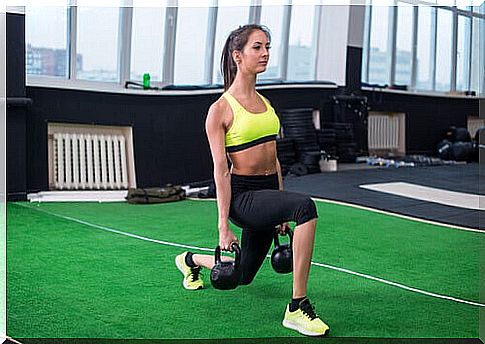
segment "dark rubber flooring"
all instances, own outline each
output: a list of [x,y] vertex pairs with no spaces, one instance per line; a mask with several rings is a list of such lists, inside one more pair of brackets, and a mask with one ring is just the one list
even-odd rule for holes
[[478,229],[485,230],[484,222],[479,220],[483,215],[483,211],[465,209],[412,199],[380,192],[363,189],[358,186],[364,184],[394,182],[405,182],[453,191],[475,194],[485,194],[485,166],[476,163],[461,165],[435,166],[396,168],[357,169],[327,173],[312,174],[300,177],[285,177],[284,182],[284,190],[293,191],[308,194],[315,197],[340,201],[374,208],[391,212],[444,223]]

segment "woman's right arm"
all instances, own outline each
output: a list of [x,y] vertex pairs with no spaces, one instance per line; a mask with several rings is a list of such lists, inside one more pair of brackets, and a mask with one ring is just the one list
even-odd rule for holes
[[229,170],[227,162],[225,147],[225,135],[224,108],[220,102],[216,102],[210,107],[205,126],[208,139],[211,151],[214,167],[214,177],[216,188],[218,212],[219,246],[224,250],[231,250],[231,243],[238,242],[237,238],[229,227],[229,211],[231,199],[231,183]]

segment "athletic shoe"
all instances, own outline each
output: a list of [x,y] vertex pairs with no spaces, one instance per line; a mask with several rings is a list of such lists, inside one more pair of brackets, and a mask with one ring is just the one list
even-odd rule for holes
[[283,322],[282,323],[284,327],[295,330],[304,335],[311,336],[323,336],[329,331],[329,327],[321,320],[315,312],[314,306],[310,304],[309,300],[307,298],[300,302],[299,308],[295,312],[290,312],[289,305],[287,306]]
[[186,263],[185,258],[188,252],[185,252],[175,257],[175,261],[176,265],[180,272],[184,275],[183,284],[184,288],[190,290],[194,290],[203,289],[204,285],[203,281],[200,277],[200,271],[202,267],[198,266],[194,268],[189,267]]

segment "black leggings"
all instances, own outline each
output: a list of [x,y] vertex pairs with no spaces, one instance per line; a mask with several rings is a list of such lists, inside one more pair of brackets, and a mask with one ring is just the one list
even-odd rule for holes
[[230,219],[233,223],[242,228],[241,247],[241,264],[242,274],[240,284],[246,285],[251,283],[262,264],[271,246],[276,226],[285,222],[294,221],[298,225],[302,224],[318,217],[315,205],[309,196],[291,192],[278,191],[278,178],[276,174],[267,176],[243,176],[231,174],[231,187],[232,195],[230,209]]

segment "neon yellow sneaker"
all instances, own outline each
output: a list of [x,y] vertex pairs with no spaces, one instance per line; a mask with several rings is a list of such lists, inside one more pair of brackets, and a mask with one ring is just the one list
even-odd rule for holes
[[184,288],[190,290],[196,290],[204,288],[204,282],[200,277],[200,273],[201,267],[199,266],[194,268],[190,268],[185,262],[185,258],[188,252],[185,252],[175,257],[175,261],[176,265],[180,272],[184,275],[183,284]]
[[284,327],[295,330],[304,335],[311,336],[323,336],[329,331],[329,327],[321,320],[315,312],[314,307],[310,303],[308,299],[304,299],[300,304],[299,308],[294,312],[290,312],[288,304],[287,306],[283,322],[282,323]]

